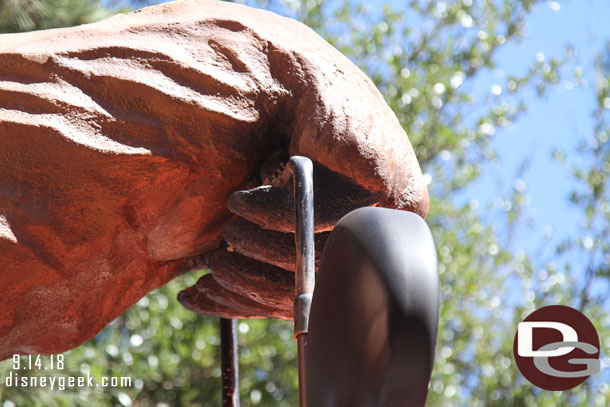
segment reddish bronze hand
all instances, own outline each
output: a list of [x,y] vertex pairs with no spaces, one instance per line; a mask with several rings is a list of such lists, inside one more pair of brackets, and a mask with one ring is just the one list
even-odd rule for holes
[[[288,155],[305,155],[348,182],[343,188],[359,192],[347,199],[317,197],[329,215],[341,215],[349,204],[376,204],[414,211],[425,217],[429,201],[416,158],[400,124],[370,80],[352,63],[303,24],[266,12],[228,3],[183,1],[152,7],[93,24],[71,28],[0,36],[0,360],[14,353],[53,353],[72,348],[87,340],[145,294],[182,272],[197,268],[222,241],[222,228],[232,217],[227,205],[232,192],[260,186]],[[259,207],[264,190],[236,195],[229,205],[240,215],[276,229],[291,228],[283,219],[271,226],[269,210]],[[222,314],[225,308],[208,296],[209,311]],[[320,220],[320,229],[327,229],[329,220]],[[245,297],[256,303],[255,292]],[[282,173],[272,182],[279,187]],[[259,299],[272,307],[271,299]]]

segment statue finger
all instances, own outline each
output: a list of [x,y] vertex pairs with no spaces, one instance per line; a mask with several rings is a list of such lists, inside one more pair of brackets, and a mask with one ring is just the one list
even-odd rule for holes
[[[264,229],[254,223],[242,218],[237,218],[227,223],[223,229],[223,237],[231,249],[245,256],[276,266],[285,270],[295,271],[296,267],[296,259],[295,238],[293,233],[286,233]],[[318,267],[324,246],[330,232],[315,233],[315,252],[316,268]]]
[[[199,279],[195,286],[181,292],[178,297],[179,301],[188,309],[192,309],[199,313],[236,318],[268,318],[288,320],[292,320],[292,307],[288,308],[282,308],[269,306],[250,299],[226,289],[216,281],[212,274],[206,274]],[[225,315],[220,315],[219,310]],[[234,310],[230,313],[228,309]]]
[[[247,190],[234,192],[229,198],[228,207],[234,213],[264,228],[287,233],[294,233],[294,203],[292,181],[284,174],[275,185],[265,185]],[[348,178],[342,175],[329,170],[322,165],[314,163],[314,212],[315,232],[330,231],[342,216],[357,208],[376,204],[380,201],[380,197],[358,185]]]

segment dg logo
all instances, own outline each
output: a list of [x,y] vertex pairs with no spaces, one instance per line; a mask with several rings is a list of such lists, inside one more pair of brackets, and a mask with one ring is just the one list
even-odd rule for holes
[[555,391],[561,391],[573,388],[584,382],[589,376],[600,372],[600,342],[596,330],[587,317],[575,309],[566,306],[554,305],[541,308],[530,314],[523,322],[519,323],[517,333],[515,337],[513,349],[515,360],[519,369],[526,379],[536,386],[546,390]]

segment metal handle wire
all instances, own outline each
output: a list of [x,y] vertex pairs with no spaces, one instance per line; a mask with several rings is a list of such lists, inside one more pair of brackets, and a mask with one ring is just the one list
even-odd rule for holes
[[315,284],[314,216],[313,193],[313,165],[310,159],[300,156],[292,156],[287,166],[293,174],[295,218],[296,273],[295,277],[294,328],[295,339],[297,340],[298,356],[299,407],[307,407],[305,374],[306,370],[305,361],[305,343],[308,327],[311,303]]

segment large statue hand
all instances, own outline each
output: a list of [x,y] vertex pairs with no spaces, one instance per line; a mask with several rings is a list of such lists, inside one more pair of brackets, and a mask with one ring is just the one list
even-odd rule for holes
[[[229,205],[236,213],[270,229],[290,230],[287,204],[283,215],[265,205],[265,197],[283,196],[281,164],[290,155],[304,155],[319,163],[329,188],[317,194],[320,230],[331,228],[334,220],[353,205],[375,204],[427,214],[428,198],[419,167],[403,129],[370,80],[346,58],[302,24],[262,11],[228,3],[184,1],[160,5],[81,27],[0,36],[0,360],[14,353],[55,353],[74,347],[91,337],[150,290],[203,263],[235,264],[234,270],[243,270],[235,258],[226,259],[226,249],[208,255],[226,240],[245,255],[238,261],[253,261],[254,254],[238,247],[250,244],[255,226],[233,218],[227,207],[232,192],[273,184],[253,192],[234,195]],[[209,298],[257,299],[237,280],[222,279],[217,269],[215,277],[207,277],[203,291],[210,310],[221,314],[227,307]],[[285,302],[281,290],[290,274],[275,279],[278,269],[257,269],[240,275],[277,288],[277,303],[264,299],[272,310]],[[281,266],[279,257],[277,249],[270,262]],[[245,309],[243,304],[228,309]]]

